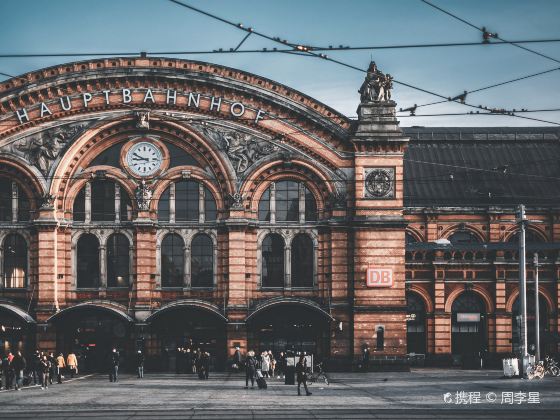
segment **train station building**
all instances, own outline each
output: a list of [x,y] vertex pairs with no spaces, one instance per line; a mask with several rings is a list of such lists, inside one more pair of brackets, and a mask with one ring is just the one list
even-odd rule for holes
[[[533,253],[539,252],[541,344],[547,352],[558,352],[560,257],[560,130],[552,128],[401,128],[388,87],[377,96],[363,90],[356,118],[351,119],[306,95],[267,78],[210,63],[144,56],[68,63],[28,73],[0,83],[0,341],[3,350],[74,350],[92,371],[113,345],[125,356],[143,348],[149,369],[174,370],[177,348],[193,345],[209,351],[215,369],[224,369],[236,346],[242,350],[305,351],[344,367],[359,359],[364,345],[370,348],[372,365],[405,369],[411,354],[425,356],[426,363],[457,364],[483,352],[493,359],[518,350],[518,227],[515,222],[517,206],[525,203],[528,218],[529,290],[534,281]],[[371,65],[365,84],[384,74]],[[534,316],[534,301],[529,299],[529,317]]]

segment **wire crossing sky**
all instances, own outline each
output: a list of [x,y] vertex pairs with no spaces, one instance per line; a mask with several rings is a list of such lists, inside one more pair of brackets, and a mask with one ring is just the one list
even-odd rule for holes
[[[411,85],[452,98],[468,91],[466,103],[498,109],[560,109],[560,72],[557,64],[544,56],[560,59],[560,42],[522,44],[542,56],[512,45],[483,45],[481,32],[419,0],[378,1],[374,0],[320,0],[269,2],[216,0],[212,1],[180,0],[184,3],[265,34],[287,40],[289,44],[334,48],[323,52],[333,59],[364,70],[372,58],[381,70]],[[82,54],[146,51],[175,52],[201,51],[196,54],[185,54],[184,58],[221,64],[258,74],[288,85],[322,101],[350,117],[354,117],[359,98],[357,91],[364,77],[363,73],[314,56],[269,51],[286,49],[276,42],[247,34],[232,26],[165,0],[98,0],[94,2],[63,0],[40,1],[24,0],[1,0],[0,5],[0,80],[51,65],[91,58]],[[560,14],[560,2],[552,0],[503,0],[487,1],[429,0],[435,5],[507,41],[560,39],[560,28],[555,21]],[[483,116],[464,114],[471,110],[458,103],[445,101],[416,111],[417,117],[402,118],[402,126],[524,126],[549,124],[505,115]],[[397,84],[392,94],[401,109],[438,102],[438,97]],[[430,44],[475,43],[481,44],[445,47],[346,50],[339,47],[388,46]],[[560,123],[560,111],[530,113],[533,118]],[[8,54],[43,54],[47,53],[70,54],[64,57],[2,57]],[[235,54],[218,52],[232,49],[256,51]],[[500,85],[488,89],[476,90],[493,85]]]

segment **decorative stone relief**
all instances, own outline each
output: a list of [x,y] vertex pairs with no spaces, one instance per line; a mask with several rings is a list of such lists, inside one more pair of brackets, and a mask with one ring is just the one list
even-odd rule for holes
[[395,197],[395,168],[386,168],[365,168],[364,171],[364,197],[372,199],[386,199]]
[[135,193],[138,209],[142,211],[145,211],[149,210],[150,204],[152,197],[153,193],[150,187],[147,185],[145,180],[142,180],[138,186]]
[[253,135],[232,129],[228,129],[221,127],[210,127],[197,124],[197,127],[207,136],[216,142],[221,149],[227,154],[237,175],[241,175],[256,161],[265,156],[280,150],[279,147]]
[[136,126],[137,128],[148,129],[150,128],[150,112],[148,111],[135,111],[134,116],[135,114],[136,120]]
[[237,192],[229,195],[229,205],[230,209],[243,209],[243,195]]
[[89,125],[88,123],[74,123],[66,125],[55,127],[23,138],[16,141],[7,147],[7,151],[25,159],[37,168],[43,175],[47,176],[53,164],[66,147],[72,143]]

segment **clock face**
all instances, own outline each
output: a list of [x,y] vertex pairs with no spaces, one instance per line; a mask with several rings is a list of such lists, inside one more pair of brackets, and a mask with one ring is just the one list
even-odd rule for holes
[[131,172],[138,176],[145,177],[150,176],[157,172],[162,165],[163,157],[161,150],[156,146],[149,142],[139,142],[131,147],[126,154],[126,162]]

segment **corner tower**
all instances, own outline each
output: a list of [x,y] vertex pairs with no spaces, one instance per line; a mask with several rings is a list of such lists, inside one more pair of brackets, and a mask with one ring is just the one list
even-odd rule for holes
[[397,363],[403,360],[406,352],[405,246],[405,231],[406,223],[403,216],[403,159],[409,138],[404,136],[395,115],[395,102],[391,100],[392,77],[380,71],[372,61],[360,90],[361,102],[357,110],[358,119],[350,137],[355,153],[355,204],[352,222],[350,244],[353,248],[353,273],[351,277],[353,297],[353,343],[354,357],[358,358],[364,347],[369,347],[372,365]]

